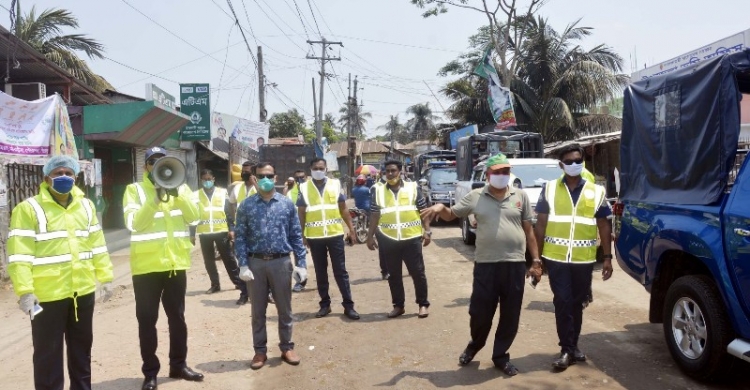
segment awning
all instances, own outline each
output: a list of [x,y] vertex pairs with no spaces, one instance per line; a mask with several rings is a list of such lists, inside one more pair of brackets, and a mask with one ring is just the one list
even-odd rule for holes
[[196,144],[201,146],[201,147],[215,156],[220,158],[226,161],[229,161],[229,157],[228,153],[211,149],[206,143],[208,142],[206,141],[199,141],[201,142],[196,142]]
[[88,141],[107,141],[138,146],[148,146],[159,145],[189,122],[190,118],[186,115],[166,107],[155,101],[145,101],[106,105],[84,106],[83,119],[84,139]]

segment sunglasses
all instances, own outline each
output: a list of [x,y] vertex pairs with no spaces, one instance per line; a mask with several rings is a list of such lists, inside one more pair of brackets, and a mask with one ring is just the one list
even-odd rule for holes
[[576,164],[581,164],[585,161],[582,159],[578,159],[574,160],[565,160],[561,162],[566,165],[571,165],[575,163]]
[[273,179],[275,176],[275,174],[258,174],[257,177],[259,179],[267,178],[268,179]]

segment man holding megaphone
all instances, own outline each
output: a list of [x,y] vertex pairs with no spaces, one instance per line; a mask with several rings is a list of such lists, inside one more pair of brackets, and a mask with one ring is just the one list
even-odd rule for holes
[[187,344],[187,327],[184,316],[186,285],[186,270],[190,268],[190,253],[192,246],[188,227],[199,220],[199,211],[192,192],[185,183],[185,165],[178,159],[166,156],[166,150],[160,147],[152,147],[145,152],[145,178],[141,181],[127,186],[123,202],[126,226],[131,232],[131,247],[130,262],[136,306],[136,315],[139,325],[140,350],[143,361],[142,370],[145,377],[142,389],[152,390],[157,388],[157,377],[160,367],[159,359],[156,355],[157,343],[156,323],[158,318],[160,300],[168,318],[170,342],[170,363],[169,377],[201,382],[203,375],[186,366]]

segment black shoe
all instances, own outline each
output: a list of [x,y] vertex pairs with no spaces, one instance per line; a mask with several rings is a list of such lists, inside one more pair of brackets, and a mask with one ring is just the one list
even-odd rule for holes
[[510,362],[508,361],[501,365],[496,365],[496,367],[500,369],[507,375],[512,377],[513,376],[517,375],[519,372],[517,368]]
[[146,377],[142,385],[142,390],[156,390],[157,388],[157,378],[155,377]]
[[[360,315],[357,312],[357,311],[352,308],[350,309],[345,309],[344,314],[346,316],[350,319],[354,320],[358,320],[360,319]],[[330,308],[329,311],[330,313]]]
[[573,355],[574,356],[574,360],[578,362],[585,362],[586,360],[586,355],[577,348],[576,348]]
[[473,361],[474,357],[474,356],[476,352],[471,350],[467,347],[460,356],[459,359],[459,364],[462,365],[466,365]]
[[390,274],[387,272],[383,272],[381,273],[382,277],[382,280],[386,280],[390,278]]
[[248,301],[248,296],[244,294],[241,294],[239,298],[236,302],[237,305],[245,305]]
[[330,307],[321,307],[319,311],[316,313],[315,317],[317,318],[321,318],[326,316],[331,313],[331,311]]
[[569,353],[563,352],[552,364],[555,369],[562,370],[566,370],[570,365],[574,365],[576,362],[573,356]]
[[183,379],[189,381],[201,381],[204,379],[204,375],[200,373],[193,371],[190,367],[185,366],[185,367],[179,370],[170,370],[169,377],[176,379]]
[[211,286],[206,292],[206,294],[212,294],[220,291],[221,290],[220,286]]

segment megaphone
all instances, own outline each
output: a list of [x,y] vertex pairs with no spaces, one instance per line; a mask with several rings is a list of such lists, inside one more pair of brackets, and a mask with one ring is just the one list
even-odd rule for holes
[[152,177],[155,187],[168,190],[177,188],[186,181],[186,166],[180,159],[170,156],[165,156],[156,161],[151,172]]

